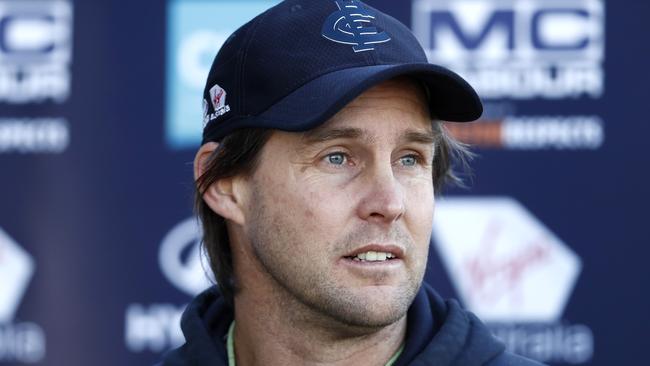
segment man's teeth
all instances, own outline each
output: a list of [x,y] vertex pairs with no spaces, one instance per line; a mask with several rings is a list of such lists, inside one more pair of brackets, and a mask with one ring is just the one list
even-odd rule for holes
[[352,258],[353,260],[360,261],[383,261],[394,258],[396,256],[391,253],[386,252],[382,252],[368,251],[369,252],[360,253]]

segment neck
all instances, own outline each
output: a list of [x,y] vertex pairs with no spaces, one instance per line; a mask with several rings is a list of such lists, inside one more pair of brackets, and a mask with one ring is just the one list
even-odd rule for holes
[[277,364],[286,365],[373,365],[384,366],[403,344],[406,331],[406,316],[389,325],[375,328],[359,327],[342,324],[334,319],[317,313],[303,304],[294,302],[278,301],[279,296],[260,296],[243,289],[235,296],[235,330],[234,335],[236,360],[237,366],[273,365]]

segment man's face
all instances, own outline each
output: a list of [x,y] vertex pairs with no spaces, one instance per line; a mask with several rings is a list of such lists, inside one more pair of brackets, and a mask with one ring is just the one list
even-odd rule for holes
[[404,78],[383,83],[369,90],[353,101],[325,124],[305,133],[275,132],[263,149],[257,169],[249,179],[250,199],[245,208],[246,219],[243,230],[261,271],[268,274],[270,290],[306,305],[311,310],[347,325],[378,327],[393,323],[404,316],[420,285],[425,271],[432,222],[434,197],[432,177],[433,137],[429,116],[422,93],[414,83]]

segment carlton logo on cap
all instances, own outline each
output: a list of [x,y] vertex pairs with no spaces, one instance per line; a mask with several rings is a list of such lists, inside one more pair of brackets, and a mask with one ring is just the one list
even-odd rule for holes
[[375,18],[369,10],[364,8],[360,2],[353,0],[348,1],[334,1],[339,9],[330,15],[326,20],[322,28],[322,36],[334,42],[345,44],[352,45],[354,52],[358,52],[374,50],[374,44],[384,43],[391,40],[390,36],[385,32],[372,25],[372,22]]

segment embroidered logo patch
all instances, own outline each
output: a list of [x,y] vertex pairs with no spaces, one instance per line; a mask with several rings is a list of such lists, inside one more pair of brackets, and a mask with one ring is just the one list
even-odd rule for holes
[[210,100],[213,107],[214,111],[213,113],[208,113],[208,104],[204,99],[203,110],[204,116],[203,121],[204,125],[213,120],[221,116],[230,111],[230,106],[226,104],[226,91],[218,85],[216,84],[209,90]]
[[384,43],[391,40],[390,36],[385,32],[372,24],[375,18],[371,10],[363,8],[363,4],[355,0],[341,0],[335,2],[339,10],[331,14],[326,20],[322,28],[322,36],[337,43],[352,45],[354,52],[370,51],[374,49],[374,44]]
[[225,90],[218,85],[215,85],[210,89],[210,93],[211,101],[215,111],[225,106],[226,94]]

